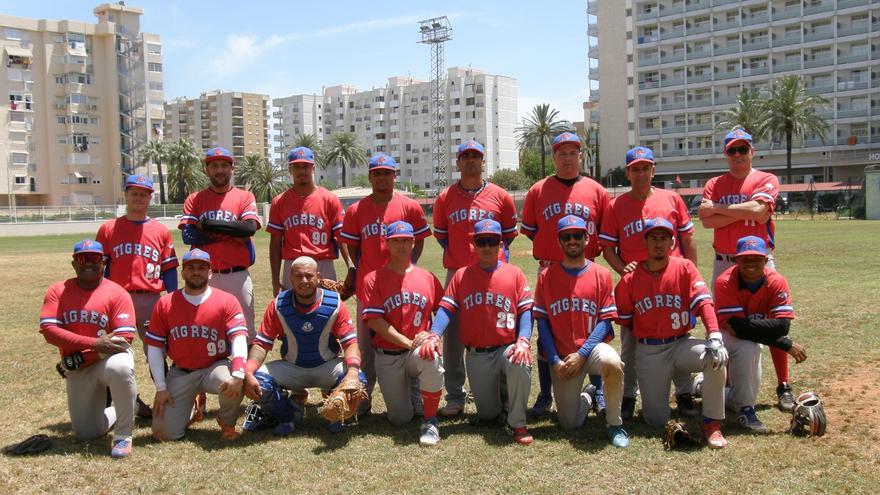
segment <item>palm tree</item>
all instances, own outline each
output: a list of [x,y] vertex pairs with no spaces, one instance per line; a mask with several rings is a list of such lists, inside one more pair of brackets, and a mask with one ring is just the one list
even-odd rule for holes
[[342,132],[333,135],[329,143],[325,143],[322,149],[323,158],[321,161],[322,166],[326,167],[330,164],[341,165],[342,169],[342,186],[346,188],[346,176],[347,166],[350,165],[355,167],[359,164],[365,163],[368,158],[365,149],[359,144],[356,134],[346,132]]
[[792,183],[792,144],[794,135],[803,136],[809,134],[814,134],[819,136],[824,145],[825,135],[831,127],[824,117],[817,113],[818,107],[828,105],[830,101],[819,95],[807,95],[800,76],[794,75],[788,75],[772,82],[767,103],[768,116],[766,130],[776,136],[785,136],[786,145],[787,183]]
[[201,164],[202,152],[190,141],[183,138],[171,142],[168,148],[167,160],[169,164],[169,192],[173,202],[179,204],[184,202],[188,194],[206,187],[209,181]]
[[753,141],[759,141],[766,136],[766,125],[768,117],[765,95],[758,89],[742,90],[737,97],[736,106],[718,113],[718,120],[715,125],[716,129],[725,133],[736,127],[740,127],[752,136]]
[[[293,147],[306,147],[312,149],[313,153],[314,153],[316,165],[323,167],[322,154],[322,144],[319,140],[317,135],[312,133],[305,133],[297,136],[293,143]],[[289,149],[284,152],[289,153]]]
[[236,169],[237,182],[241,183],[247,189],[253,193],[258,202],[270,202],[272,198],[286,189],[288,185],[283,181],[286,177],[286,171],[275,166],[266,158],[256,154],[246,155],[243,161]]
[[552,140],[555,136],[572,128],[570,122],[558,118],[559,114],[558,110],[550,108],[550,104],[537,104],[524,120],[523,125],[514,131],[518,134],[517,145],[520,149],[527,147],[539,147],[541,152],[541,176],[546,177],[546,147],[550,145]]
[[583,168],[586,173],[592,165],[593,168],[593,177],[596,181],[601,183],[601,167],[599,155],[599,127],[591,124],[586,130],[584,134],[580,136],[583,150]]
[[165,184],[162,167],[162,162],[167,161],[167,157],[168,147],[165,142],[159,139],[155,139],[144,144],[138,151],[138,156],[141,167],[150,162],[156,165],[159,178],[160,204],[166,204]]

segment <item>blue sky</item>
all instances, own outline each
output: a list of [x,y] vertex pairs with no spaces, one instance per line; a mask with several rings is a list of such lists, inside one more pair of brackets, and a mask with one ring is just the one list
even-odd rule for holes
[[[518,80],[519,112],[523,116],[535,103],[549,102],[568,120],[584,120],[581,104],[587,97],[586,1],[541,2],[480,1],[300,1],[278,2],[253,0],[248,2],[208,1],[167,2],[148,0],[127,0],[127,4],[143,8],[142,30],[160,35],[164,46],[165,98],[197,96],[202,91],[216,89],[261,92],[276,98],[301,93],[320,93],[324,85],[353,84],[362,90],[385,85],[388,76],[401,75],[428,80],[430,67],[429,48],[418,43],[418,20],[441,15],[449,16],[454,32],[453,40],[446,43],[446,66],[470,66],[488,73],[512,76]],[[99,2],[44,0],[36,2],[0,0],[0,13],[35,18],[94,21],[92,10]]]

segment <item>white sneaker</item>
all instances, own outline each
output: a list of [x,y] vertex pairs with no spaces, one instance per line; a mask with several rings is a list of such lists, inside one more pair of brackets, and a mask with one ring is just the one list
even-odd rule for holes
[[421,446],[432,446],[437,445],[440,441],[440,436],[436,418],[431,420],[425,421],[421,426],[419,442]]

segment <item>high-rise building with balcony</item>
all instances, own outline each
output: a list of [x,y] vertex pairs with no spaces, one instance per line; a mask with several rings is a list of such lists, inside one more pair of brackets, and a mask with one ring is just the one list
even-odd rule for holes
[[0,138],[0,187],[0,205],[104,204],[121,202],[122,185],[126,175],[132,173],[151,173],[151,165],[139,167],[134,158],[135,149],[157,136],[163,117],[162,47],[159,36],[140,32],[142,9],[120,4],[101,4],[93,10],[98,23],[64,20],[32,19],[0,15],[0,46],[3,62],[0,72],[0,88],[9,98],[8,104],[0,108],[0,117],[7,128]]
[[[679,176],[700,182],[727,169],[722,152],[724,131],[714,127],[721,111],[733,107],[739,93],[748,89],[768,88],[772,79],[791,74],[801,75],[809,94],[820,94],[831,102],[819,111],[832,124],[824,142],[816,135],[796,136],[793,154],[793,182],[829,181],[861,176],[865,166],[876,162],[880,145],[880,4],[875,0],[590,0],[587,7],[597,14],[599,103],[602,164],[620,163],[627,148],[636,145],[651,146],[658,161],[657,179],[668,182]],[[755,166],[785,176],[785,144],[782,135],[756,142]]]

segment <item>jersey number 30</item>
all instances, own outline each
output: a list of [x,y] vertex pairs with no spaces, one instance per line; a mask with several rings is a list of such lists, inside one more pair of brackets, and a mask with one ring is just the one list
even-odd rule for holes
[[670,314],[671,319],[672,321],[671,325],[673,329],[679,329],[690,324],[690,316],[688,311],[683,311],[680,313],[675,312]]

